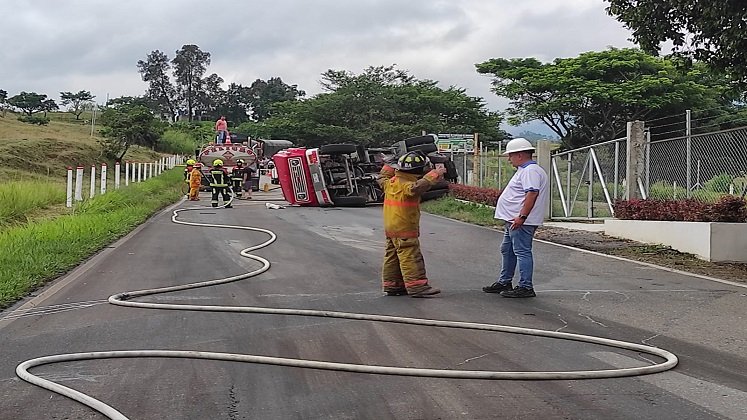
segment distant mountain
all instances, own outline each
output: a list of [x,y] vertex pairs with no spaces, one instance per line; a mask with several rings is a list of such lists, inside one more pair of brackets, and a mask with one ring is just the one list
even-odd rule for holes
[[559,140],[558,136],[543,123],[540,121],[533,121],[517,126],[504,125],[501,128],[515,137],[522,137],[531,141],[542,140],[548,140],[557,141]]

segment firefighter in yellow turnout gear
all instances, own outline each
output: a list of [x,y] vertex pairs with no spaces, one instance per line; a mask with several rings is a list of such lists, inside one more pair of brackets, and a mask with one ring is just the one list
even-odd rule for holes
[[423,193],[429,190],[446,171],[443,167],[426,172],[430,167],[430,163],[425,155],[420,152],[409,152],[399,158],[396,165],[385,165],[380,172],[379,182],[385,194],[383,210],[384,227],[386,238],[386,246],[382,272],[383,291],[389,296],[406,295],[413,297],[426,297],[440,293],[439,289],[431,287],[426,276],[425,265],[419,242],[420,200]]
[[211,176],[211,180],[210,184],[212,192],[211,205],[213,207],[218,207],[218,201],[219,194],[221,194],[226,208],[230,208],[232,207],[230,203],[231,197],[229,192],[230,182],[229,176],[226,170],[223,166],[223,161],[217,158],[213,163],[213,167],[210,171]]

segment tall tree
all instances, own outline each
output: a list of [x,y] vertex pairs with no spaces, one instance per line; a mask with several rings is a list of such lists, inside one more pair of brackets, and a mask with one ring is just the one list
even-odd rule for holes
[[249,103],[251,107],[252,117],[257,121],[262,121],[270,116],[273,104],[285,101],[294,101],[305,96],[304,90],[299,90],[297,85],[289,85],[283,82],[280,77],[274,77],[264,81],[260,79],[255,80],[249,88],[249,94],[251,99]]
[[348,72],[331,70],[323,74],[323,82],[330,91],[302,101],[284,101],[275,104],[271,116],[253,127],[257,132],[251,134],[291,139],[311,146],[337,142],[350,142],[371,146],[389,145],[404,138],[418,135],[424,130],[428,132],[472,133],[477,131],[485,141],[499,141],[508,135],[499,129],[501,119],[499,115],[487,111],[482,99],[468,96],[463,89],[455,87],[444,89],[437,86],[437,82],[428,80],[418,80],[404,71],[388,67],[372,67],[358,75]]
[[612,49],[606,51],[584,53],[574,58],[557,59],[552,63],[544,64],[533,58],[513,59],[495,58],[476,65],[478,73],[493,75],[493,92],[512,101],[507,111],[512,125],[540,119],[561,138],[566,147],[578,147],[624,136],[627,121],[656,118],[662,115],[678,113],[690,108],[705,108],[725,103],[720,89],[704,84],[700,71],[681,72],[671,60],[654,57],[636,49]]
[[221,77],[214,73],[204,79],[202,84],[203,88],[198,97],[196,113],[200,118],[204,115],[211,117],[218,117],[217,113],[220,106],[226,102],[226,92],[221,86],[224,81]]
[[698,0],[604,0],[610,4],[606,11],[633,31],[633,39],[646,51],[654,54],[659,52],[663,41],[672,41],[676,53],[699,60],[704,60],[727,72],[736,80],[747,86],[747,17],[747,2],[743,0],[720,0],[716,1]]
[[146,60],[139,60],[137,65],[143,81],[148,82],[149,86],[145,95],[157,104],[160,112],[169,116],[170,119],[174,119],[176,115],[176,90],[170,79],[169,72],[171,65],[168,56],[159,50],[154,50],[147,56]]
[[207,67],[210,63],[210,53],[201,51],[197,45],[183,45],[181,49],[176,51],[176,55],[172,62],[174,69],[174,74],[176,81],[176,91],[181,102],[186,105],[190,122],[193,119],[195,106],[203,93],[203,81],[202,77],[206,71]]
[[88,91],[82,90],[76,93],[68,92],[60,92],[61,102],[62,106],[69,106],[69,112],[73,113],[78,121],[80,116],[85,110],[87,105],[89,105],[95,97]]
[[154,147],[164,129],[148,107],[135,103],[129,100],[122,100],[116,105],[110,106],[105,109],[101,117],[102,133],[104,137],[101,141],[105,155],[109,158],[121,160],[131,145],[139,145],[147,147]]
[[252,100],[252,98],[249,87],[242,86],[241,84],[231,83],[225,93],[225,100],[218,105],[217,114],[225,115],[229,121],[237,125],[249,120]]
[[18,109],[29,117],[38,112],[45,111],[49,104],[47,101],[47,95],[33,92],[27,92],[23,91],[18,94],[6,100],[9,105]]

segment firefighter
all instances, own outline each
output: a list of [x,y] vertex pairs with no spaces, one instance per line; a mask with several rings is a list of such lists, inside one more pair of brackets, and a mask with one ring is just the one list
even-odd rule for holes
[[213,161],[213,167],[210,171],[211,176],[211,180],[210,184],[212,192],[212,196],[211,203],[212,207],[218,207],[218,197],[221,193],[224,202],[225,208],[231,208],[231,196],[228,189],[230,188],[230,179],[226,170],[223,166],[223,162],[220,158]]
[[189,201],[199,201],[199,190],[201,185],[202,179],[202,174],[201,172],[202,164],[198,162],[194,165],[194,169],[192,171],[190,175],[190,186]]
[[234,194],[237,199],[242,199],[243,182],[244,174],[244,160],[239,158],[236,162],[236,166],[232,169],[231,176],[232,187]]
[[[190,176],[193,170],[194,166],[196,162],[194,159],[188,159],[186,162],[186,166],[184,170],[184,181],[189,187],[190,185]],[[188,192],[187,196],[189,197],[190,195]]]
[[383,291],[389,296],[408,295],[412,297],[427,297],[440,293],[439,289],[430,286],[426,277],[425,266],[419,243],[420,202],[422,194],[431,188],[446,171],[442,166],[427,172],[431,164],[423,153],[415,151],[407,153],[398,159],[397,164],[386,164],[382,169],[378,181],[385,194],[383,212],[386,246],[382,272]]

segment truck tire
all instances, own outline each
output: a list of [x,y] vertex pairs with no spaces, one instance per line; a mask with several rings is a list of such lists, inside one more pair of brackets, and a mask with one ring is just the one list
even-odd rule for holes
[[439,151],[438,150],[438,146],[434,143],[427,143],[425,144],[421,144],[409,147],[408,146],[408,151],[420,151],[427,155],[427,154],[435,152]]
[[320,146],[320,154],[349,154],[356,153],[357,149],[356,145],[352,144],[329,144]]
[[365,207],[367,200],[365,197],[359,196],[339,196],[337,197],[333,197],[332,199],[334,206],[341,207]]
[[435,141],[434,137],[430,135],[425,135],[427,136],[422,136],[414,137],[403,140],[408,149],[409,149],[413,146],[424,144],[434,144],[435,146]]

